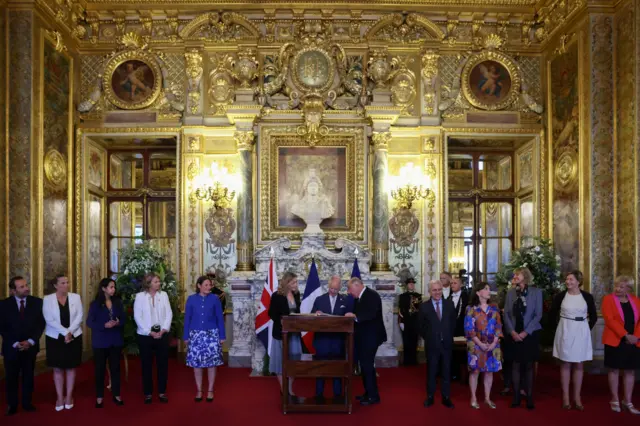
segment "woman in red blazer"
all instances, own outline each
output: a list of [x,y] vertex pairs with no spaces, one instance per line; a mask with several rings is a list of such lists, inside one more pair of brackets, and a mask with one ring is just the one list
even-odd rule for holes
[[[605,348],[605,364],[609,369],[608,378],[612,399],[610,403],[612,411],[621,412],[621,407],[633,414],[640,415],[640,410],[635,409],[631,401],[635,379],[635,370],[640,368],[640,300],[633,295],[634,279],[629,276],[618,276],[614,283],[614,292],[604,297],[602,301],[602,310],[605,326],[602,338]],[[623,370],[623,376],[624,398],[621,405],[618,396],[619,370]]]

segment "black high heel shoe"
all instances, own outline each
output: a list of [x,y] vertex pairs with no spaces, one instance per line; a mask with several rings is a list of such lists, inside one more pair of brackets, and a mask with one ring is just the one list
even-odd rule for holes
[[124,405],[124,401],[120,399],[116,399],[118,398],[114,396],[113,398],[113,402],[118,406],[122,406]]
[[199,393],[201,395],[200,397],[196,397],[195,396],[194,401],[198,403],[201,402],[202,402],[203,398],[202,399],[202,392],[196,392]]
[[213,402],[214,399],[213,392],[207,392],[213,396],[209,397],[207,395],[206,402],[209,403]]
[[95,408],[103,408],[103,403],[104,401],[100,402],[96,402],[95,404]]

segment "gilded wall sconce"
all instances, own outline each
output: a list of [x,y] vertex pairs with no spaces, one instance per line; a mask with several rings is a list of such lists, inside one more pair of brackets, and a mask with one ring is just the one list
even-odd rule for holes
[[211,201],[215,209],[228,208],[236,194],[236,190],[232,188],[231,182],[237,181],[224,167],[220,167],[214,162],[209,170],[205,168],[203,172],[196,180],[192,194],[196,199],[204,201]]
[[419,184],[423,182],[427,184],[427,177],[423,175],[422,171],[412,163],[408,163],[401,168],[399,176],[391,178],[391,197],[398,203],[398,207],[404,209],[411,209],[414,202],[422,199],[426,200],[430,208],[435,202],[435,192],[426,185]]

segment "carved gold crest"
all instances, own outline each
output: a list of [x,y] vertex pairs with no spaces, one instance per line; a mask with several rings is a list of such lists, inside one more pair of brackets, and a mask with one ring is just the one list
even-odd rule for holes
[[218,208],[220,209],[211,208],[209,211],[209,216],[205,222],[205,228],[209,236],[208,243],[209,243],[216,247],[224,247],[234,242],[231,238],[236,228],[236,222],[234,218],[234,211],[230,208]]
[[294,82],[303,92],[310,91],[324,92],[329,89],[334,82],[335,68],[332,57],[323,49],[315,47],[308,47],[300,50],[293,58],[293,78]]
[[555,188],[561,192],[570,192],[574,187],[577,182],[578,170],[578,163],[576,154],[572,151],[566,150],[560,154],[556,162],[554,172]]
[[61,190],[65,188],[67,181],[67,168],[65,158],[60,152],[55,149],[50,149],[44,157],[44,168],[45,176],[49,185],[56,190]]
[[107,62],[102,83],[107,100],[119,108],[130,110],[142,109],[148,107],[154,103],[162,91],[162,74],[160,66],[153,55],[143,50],[127,50],[116,54]]
[[393,235],[393,239],[395,244],[400,247],[408,247],[415,243],[415,236],[419,229],[420,224],[414,213],[411,209],[396,208],[393,215],[389,221],[389,227]]
[[470,57],[462,70],[461,79],[463,94],[470,104],[480,109],[489,110],[501,110],[511,105],[517,100],[520,93],[521,79],[517,65],[508,55],[494,50],[486,50]]

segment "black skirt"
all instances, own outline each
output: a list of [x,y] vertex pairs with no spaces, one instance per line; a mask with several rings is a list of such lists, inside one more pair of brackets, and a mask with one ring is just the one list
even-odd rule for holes
[[605,345],[604,356],[604,363],[606,367],[614,369],[631,370],[635,370],[640,369],[640,348],[634,345],[628,344],[624,338],[623,338],[618,346],[614,347],[609,345]]
[[539,347],[540,345],[539,330],[529,335],[521,342],[513,341],[509,335],[508,337],[510,341],[508,344],[509,359],[508,360],[519,363],[537,362],[539,358]]
[[68,344],[64,342],[64,338],[61,334],[58,339],[54,339],[46,335],[46,361],[48,367],[62,369],[70,369],[78,367],[82,361],[82,335],[75,338]]

